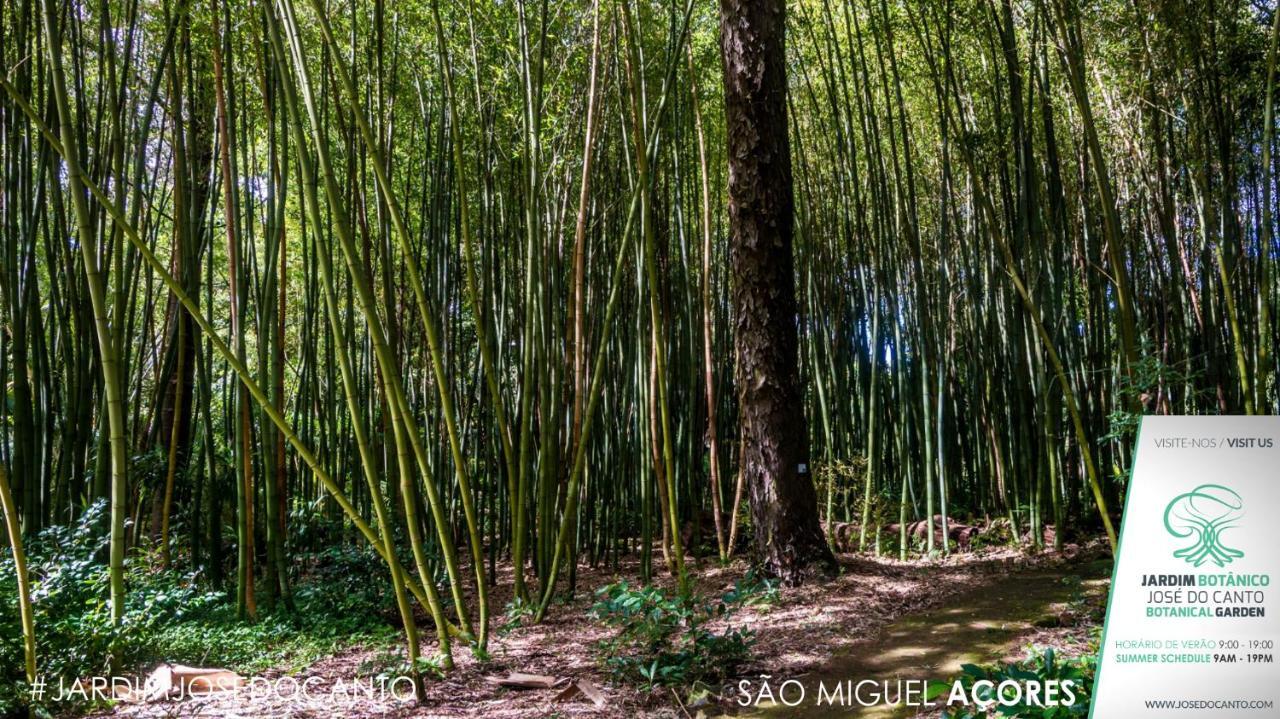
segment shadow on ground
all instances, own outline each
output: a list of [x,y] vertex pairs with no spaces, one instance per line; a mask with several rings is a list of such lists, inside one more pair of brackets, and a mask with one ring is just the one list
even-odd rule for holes
[[[805,686],[805,699],[794,707],[766,701],[740,715],[765,719],[777,717],[850,717],[885,719],[914,716],[920,707],[894,706],[900,694],[898,680],[923,680],[946,681],[959,674],[964,663],[984,664],[999,661],[1015,654],[1038,620],[1049,617],[1079,593],[1104,593],[1112,564],[1108,558],[1053,571],[1039,570],[1011,573],[981,587],[956,596],[942,607],[912,614],[893,622],[877,635],[839,649],[819,669],[799,677],[773,676],[771,683],[775,690],[781,682],[793,677]],[[865,679],[879,683],[878,690],[889,702],[863,708],[850,698],[852,687]],[[827,698],[835,695],[837,685],[844,685],[844,693],[834,706],[829,699],[818,705],[820,687]],[[793,689],[786,693],[793,702],[798,692]],[[864,687],[867,696],[878,687]]]

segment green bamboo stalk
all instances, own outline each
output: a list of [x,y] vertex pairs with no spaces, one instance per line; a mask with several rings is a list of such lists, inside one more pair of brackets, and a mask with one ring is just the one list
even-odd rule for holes
[[28,683],[34,683],[37,678],[37,662],[35,628],[30,585],[17,508],[4,464],[0,462],[0,510],[2,510],[7,530],[7,535],[13,558],[18,592],[18,600],[23,640],[24,662],[25,675]]
[[[285,36],[290,44],[291,56],[301,91],[302,105],[311,121],[313,139],[330,208],[339,219],[334,228],[358,297],[361,310],[369,326],[373,347],[394,414],[405,427],[404,435],[412,450],[427,493],[428,504],[434,519],[459,623],[469,635],[473,634],[462,590],[456,554],[443,503],[401,383],[398,365],[391,353],[367,275],[350,237],[342,195],[335,180],[326,140],[323,136],[295,18],[290,0],[281,0],[277,5],[284,23]],[[423,575],[423,583],[430,582],[429,576]]]
[[[59,11],[53,0],[42,0],[43,17],[53,94],[59,120],[62,150],[58,152],[66,166],[69,187],[79,235],[80,247],[97,335],[108,422],[111,482],[109,573],[111,613],[113,625],[118,627],[123,619],[125,596],[124,571],[125,540],[124,523],[127,507],[127,457],[125,415],[121,365],[108,316],[105,274],[99,264],[99,249],[84,190],[92,186],[81,166],[62,62],[62,40],[57,21]],[[28,115],[53,144],[55,136],[39,118],[28,111]],[[15,89],[5,80],[5,87],[20,101]]]
[[440,403],[453,460],[467,526],[472,563],[476,580],[479,621],[478,646],[483,650],[487,644],[489,620],[488,591],[484,571],[483,546],[479,531],[468,469],[468,461],[463,452],[457,420],[438,331],[414,254],[411,237],[397,198],[390,185],[379,142],[374,138],[349,71],[336,44],[324,9],[317,0],[310,0],[326,42],[332,52],[340,87],[344,93],[369,156],[377,185],[384,200],[390,209],[390,215],[401,250],[404,264],[427,340],[433,373],[436,381]]
[[[391,561],[394,555],[359,513],[338,484],[310,448],[304,443],[285,417],[270,401],[268,394],[255,382],[249,369],[235,354],[200,310],[198,305],[172,275],[128,221],[123,212],[96,183],[84,177],[83,186],[99,203],[114,223],[120,225],[126,239],[136,248],[146,264],[190,313],[214,351],[223,359],[313,474],[357,529],[384,560]],[[65,159],[64,147],[22,94],[6,78],[0,78],[0,84],[41,133],[56,153]],[[412,578],[405,576],[405,586],[425,606],[429,606],[426,593]],[[461,631],[450,625],[450,635],[460,635]]]

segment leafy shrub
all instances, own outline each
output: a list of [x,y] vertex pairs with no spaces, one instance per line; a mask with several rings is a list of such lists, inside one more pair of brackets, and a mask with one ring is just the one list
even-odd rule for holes
[[734,587],[721,598],[727,607],[772,605],[778,601],[779,595],[778,580],[767,577],[752,568],[739,579],[735,581]]
[[326,511],[324,505],[305,504],[293,507],[288,515],[289,543],[293,551],[306,555],[318,553],[327,548],[344,542],[345,525],[341,518]]
[[874,544],[873,548],[877,556],[897,556],[902,548],[902,542],[900,530],[898,528],[888,529],[885,525],[881,525],[878,532],[869,531],[869,535],[873,538]]
[[[195,574],[160,570],[147,554],[129,554],[125,563],[127,592],[123,619],[118,629],[111,621],[105,501],[90,505],[74,525],[48,527],[27,544],[40,673],[52,682],[108,674],[109,656],[118,659],[118,674],[141,674],[161,662],[224,666],[248,675],[270,667],[302,666],[347,644],[391,642],[398,628],[386,619],[397,616],[382,562],[372,549],[340,546],[294,557],[297,565],[309,567],[306,576],[293,589],[296,611],[261,611],[256,622],[239,621],[234,604],[223,593],[204,590]],[[0,551],[0,717],[18,710],[25,702],[22,644],[15,571],[10,553]]]
[[413,675],[415,668],[418,674],[424,677],[445,678],[445,669],[441,655],[433,654],[418,657],[415,667],[411,666],[403,648],[384,650],[358,665],[356,675],[361,678],[370,678],[383,683],[388,683],[399,677]]
[[299,602],[297,614],[278,611],[261,613],[255,623],[237,619],[234,603],[224,603],[195,619],[163,627],[150,638],[150,660],[226,667],[245,674],[254,674],[272,668],[288,671],[300,668],[349,644],[362,642],[389,643],[395,636],[395,628],[355,617],[345,618],[327,613],[327,609],[308,602]]
[[1030,719],[1059,719],[1088,716],[1096,671],[1097,653],[1093,650],[1075,658],[1063,659],[1051,648],[1033,649],[1028,659],[1018,663],[984,667],[968,664],[963,666],[961,680],[965,685],[967,694],[981,701],[993,700],[995,690],[985,686],[975,692],[972,685],[979,680],[988,680],[995,686],[1008,679],[1020,682],[1057,680],[1074,682],[1073,691],[1077,700],[1070,706],[1039,706],[1026,703],[1005,706],[995,705],[985,710],[974,707],[948,711],[943,715],[948,719],[992,719],[996,717],[1020,717]]
[[152,639],[154,660],[224,666],[247,674],[273,667],[286,669],[303,666],[350,643],[391,641],[397,629],[387,620],[396,614],[392,592],[382,570],[385,566],[372,548],[337,546],[295,556],[296,564],[309,567],[306,576],[292,588],[295,611],[287,611],[282,607],[260,612],[256,622],[240,621],[233,602],[221,601],[181,621],[162,627]]
[[386,571],[386,564],[371,546],[359,548],[349,545],[337,545],[298,558],[299,562],[309,566],[306,579],[294,589],[294,598],[299,607],[311,610],[298,612],[304,622],[312,619],[310,629],[332,630],[341,629],[354,633],[370,629],[370,619],[378,619],[377,624],[385,624],[390,620],[399,621],[394,596]]
[[526,622],[536,614],[536,603],[517,597],[506,604],[503,619],[497,630],[500,635],[506,635]]
[[[104,559],[109,546],[105,531],[106,502],[99,501],[89,506],[74,525],[47,527],[27,545],[40,673],[49,677],[73,678],[106,674],[111,655],[116,657],[122,670],[133,671],[154,655],[153,639],[161,628],[182,621],[220,602],[221,595],[199,590],[194,575],[151,571],[147,563],[133,558],[125,562],[128,591],[120,627],[113,626],[109,601],[109,571]],[[0,686],[13,687],[12,691],[0,690],[0,714],[14,710],[24,698],[20,690],[23,662],[15,569],[9,552],[0,557],[0,645]]]
[[[1212,390],[1204,386],[1204,372],[1188,362],[1165,364],[1149,338],[1143,338],[1138,361],[1130,365],[1129,371],[1118,378],[1115,407],[1144,407],[1160,387],[1175,387],[1188,388],[1189,395],[1186,401],[1201,402],[1212,397]],[[1143,411],[1134,412],[1118,409],[1108,414],[1108,432],[1098,440],[1103,443],[1112,442],[1129,443],[1135,439]],[[1121,465],[1113,468],[1115,477],[1123,482],[1128,475],[1127,469]]]
[[625,580],[597,589],[598,602],[592,607],[591,614],[606,625],[617,629],[616,635],[599,643],[604,665],[619,680],[642,683],[647,686],[687,686],[699,682],[714,682],[729,676],[748,656],[754,637],[750,630],[730,627],[716,633],[708,625],[760,595],[763,584],[752,578],[754,585],[739,583],[719,601],[710,602],[698,597],[669,597],[659,588],[651,586],[633,588]]

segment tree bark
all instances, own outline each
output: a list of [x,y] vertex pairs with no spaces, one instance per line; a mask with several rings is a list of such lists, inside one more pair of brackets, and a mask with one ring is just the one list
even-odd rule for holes
[[786,108],[785,27],[785,0],[721,0],[720,15],[729,174],[730,257],[735,315],[736,381],[739,400],[742,469],[748,486],[757,552],[765,570],[789,584],[835,573],[836,563],[819,526],[816,495],[808,466],[808,439],[798,375],[797,316],[792,250],[794,205]]

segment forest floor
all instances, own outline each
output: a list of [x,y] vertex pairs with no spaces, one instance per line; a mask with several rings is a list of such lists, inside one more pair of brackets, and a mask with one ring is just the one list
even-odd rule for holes
[[[842,572],[831,582],[781,590],[775,602],[740,608],[728,621],[754,630],[756,640],[748,663],[736,672],[737,677],[816,680],[907,677],[944,679],[957,673],[962,662],[990,662],[1017,658],[1028,644],[1053,645],[1066,654],[1083,652],[1105,596],[1111,561],[1097,542],[1059,552],[1028,553],[996,547],[939,559],[907,561],[852,554],[838,554]],[[120,704],[102,716],[153,717],[491,717],[498,719],[537,717],[688,717],[738,712],[735,681],[725,686],[719,704],[685,705],[686,698],[664,687],[648,691],[612,683],[600,663],[598,644],[612,631],[588,616],[596,588],[639,572],[625,561],[618,571],[581,567],[575,599],[554,605],[541,625],[508,623],[501,614],[494,617],[488,662],[476,661],[463,646],[455,649],[456,668],[440,679],[428,680],[424,700],[414,706],[388,697],[362,697],[350,687],[386,656],[386,647],[351,646],[297,671],[269,670],[256,679],[259,689],[271,681],[277,691],[243,691],[151,704]],[[731,589],[748,567],[739,559],[724,568],[708,562],[691,572],[698,592],[712,597]],[[514,672],[554,676],[558,684],[548,689],[508,689],[493,682]],[[582,679],[598,688],[605,700],[599,708],[585,697],[557,700],[567,683]],[[491,596],[492,607],[502,607],[510,598],[510,569]],[[763,703],[744,715],[775,716]],[[309,680],[307,697],[292,688]],[[656,581],[671,586],[669,576]]]
[[[814,669],[790,675],[806,686],[806,697],[817,697],[822,684],[828,695],[839,685],[868,679],[892,683],[899,679],[943,681],[960,675],[964,664],[1006,663],[1024,659],[1029,646],[1053,646],[1060,656],[1071,657],[1089,650],[1091,629],[1097,626],[1104,608],[1112,563],[1109,558],[1098,558],[1055,568],[1044,566],[1014,571],[961,590],[936,607],[906,613],[859,641],[836,649]],[[866,708],[806,702],[796,707],[766,701],[742,715],[754,717],[855,717],[882,719],[923,715],[936,716],[905,705],[881,704]],[[897,684],[891,684],[888,694],[898,696]]]

